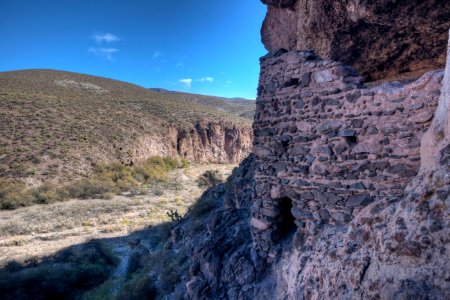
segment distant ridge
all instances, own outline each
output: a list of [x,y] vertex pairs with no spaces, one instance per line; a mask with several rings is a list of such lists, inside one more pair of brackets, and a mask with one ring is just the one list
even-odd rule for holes
[[236,97],[237,98],[229,98],[214,96],[209,96],[198,94],[193,94],[182,92],[171,91],[161,88],[150,88],[149,90],[161,93],[168,93],[179,96],[191,102],[207,106],[216,110],[230,113],[246,119],[253,120],[253,117],[256,105],[254,100]]

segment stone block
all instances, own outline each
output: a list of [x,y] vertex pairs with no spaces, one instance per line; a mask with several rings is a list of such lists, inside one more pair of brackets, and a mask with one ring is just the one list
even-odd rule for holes
[[373,202],[373,198],[368,194],[357,194],[359,195],[354,195],[347,199],[346,204],[347,207],[354,207],[361,206],[365,206]]
[[357,135],[357,131],[350,129],[340,129],[338,132],[338,136],[343,137],[356,137]]
[[352,219],[350,214],[338,211],[331,213],[332,218],[340,222],[346,223],[347,222],[351,221],[351,219]]
[[325,70],[320,70],[322,71],[315,72],[314,76],[315,82],[320,84],[329,82],[333,81],[333,76],[331,70],[327,69],[323,69]]
[[271,224],[263,220],[261,220],[256,218],[252,218],[251,221],[251,225],[255,228],[262,231],[263,230],[267,230],[271,225]]
[[299,220],[304,220],[312,218],[312,214],[309,212],[305,210],[301,210],[296,207],[292,207],[291,212],[294,217]]

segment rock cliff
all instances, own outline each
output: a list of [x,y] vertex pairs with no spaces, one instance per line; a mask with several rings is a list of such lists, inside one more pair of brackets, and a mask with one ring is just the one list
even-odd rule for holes
[[203,163],[236,163],[248,156],[252,141],[252,132],[249,126],[233,124],[232,122],[216,121],[202,120],[204,121],[197,121],[192,127],[164,126],[164,131],[160,136],[150,135],[141,137],[132,144],[127,144],[116,147],[117,156],[119,160],[125,164],[129,164],[135,161],[140,161],[152,156],[164,155],[171,156],[178,156],[186,159],[192,162]]
[[[449,67],[443,80],[443,71],[433,71],[408,84],[393,82],[369,88],[363,86],[357,73],[340,63],[320,59],[311,51],[277,52],[262,58],[261,78],[254,127],[254,157],[241,165],[246,170],[244,179],[233,177],[234,189],[220,195],[221,205],[205,218],[208,230],[194,245],[190,275],[185,282],[185,289],[191,299],[212,298],[249,299],[430,299],[447,299],[450,294],[448,253],[450,244],[449,210],[450,204],[449,124],[448,95]],[[420,151],[421,142],[429,140],[428,146]]]
[[[446,71],[430,71],[411,83],[389,82],[376,86],[365,86],[356,70],[339,62],[322,59],[312,51],[297,51],[277,50],[261,58],[261,72],[254,126],[254,154],[244,162],[231,178],[228,189],[222,186],[208,193],[216,193],[218,204],[203,220],[208,229],[194,237],[196,242],[182,241],[171,246],[177,249],[188,247],[192,254],[190,273],[171,296],[187,294],[190,299],[230,298],[239,299],[448,299],[450,295],[450,267],[448,258],[450,249],[450,175],[449,112],[450,59]],[[177,232],[188,236],[188,225],[181,225]]]
[[262,2],[269,5],[267,15],[262,28],[262,39],[267,49],[271,51],[281,48],[291,50],[314,49],[320,57],[339,61],[352,66],[369,80],[388,79],[406,77],[410,78],[417,77],[428,71],[442,68],[445,61],[445,53],[447,38],[447,31],[450,26],[450,2],[438,0],[420,1],[421,0],[405,1],[384,0],[370,1],[351,0],[345,1],[321,0],[262,0]]
[[[262,32],[269,49],[282,46],[261,58],[261,69],[254,125],[253,153],[233,174],[226,186],[220,186],[207,192],[204,197],[213,196],[217,202],[211,212],[200,217],[206,228],[192,235],[188,225],[194,221],[192,214],[172,232],[182,237],[177,243],[173,237],[168,248],[191,253],[190,270],[169,298],[184,295],[192,299],[450,299],[450,121],[450,43],[446,52],[440,40],[448,35],[442,34],[432,45],[423,41],[420,49],[434,54],[423,56],[414,54],[383,57],[382,44],[375,43],[374,53],[382,56],[379,62],[367,56],[363,59],[343,47],[334,50],[347,53],[342,58],[353,66],[320,56],[330,41],[321,38],[320,26],[317,35],[299,30],[296,24],[302,7],[309,4],[312,11],[334,17],[340,28],[339,7],[345,4],[348,10],[352,2],[308,1],[262,1],[271,5]],[[415,14],[434,16],[430,21],[438,29],[448,25],[449,8],[447,2],[357,1],[352,12],[370,19],[378,26],[400,11],[411,17],[405,24],[405,31],[420,30],[413,26]],[[432,70],[413,80],[386,81],[393,74],[398,75],[403,72],[398,65],[418,66],[427,61],[427,68],[410,69],[416,76],[424,70],[437,67],[445,55],[447,59],[446,70]],[[392,40],[398,28],[393,25],[386,27],[387,47],[404,47]],[[383,79],[383,83],[366,83],[358,70]],[[307,45],[298,42],[303,34],[318,44],[306,46],[318,50],[296,50]],[[345,33],[334,31],[334,24],[329,28],[337,40],[345,41]],[[313,15],[303,15],[301,22],[315,23]],[[360,36],[362,47],[368,52],[365,36]],[[375,31],[374,36],[382,43],[381,32]],[[364,23],[360,30],[373,25]],[[384,65],[385,69],[374,66]]]

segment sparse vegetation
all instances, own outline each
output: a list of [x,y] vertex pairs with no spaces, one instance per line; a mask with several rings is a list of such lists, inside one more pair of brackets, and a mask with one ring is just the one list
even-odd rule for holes
[[117,259],[105,246],[98,242],[93,241],[84,245],[79,249],[70,248],[62,251],[54,256],[46,258],[41,262],[31,262],[27,265],[22,265],[16,262],[11,262],[4,268],[0,270],[0,298],[5,299],[76,299],[85,291],[104,282],[109,276],[117,264]]
[[221,173],[217,170],[209,170],[205,172],[197,179],[197,182],[198,186],[204,188],[208,188],[216,185],[223,182],[224,181]]
[[9,180],[0,180],[0,209],[13,209],[34,204],[47,204],[65,200],[70,198],[87,199],[97,198],[108,199],[114,194],[139,190],[142,191],[141,187],[145,185],[148,191],[149,187],[153,188],[155,191],[159,191],[160,185],[167,184],[168,177],[168,173],[178,168],[184,168],[188,165],[185,161],[167,157],[152,157],[145,161],[133,166],[126,166],[120,163],[104,164],[100,164],[94,168],[94,173],[91,177],[71,182],[61,187],[57,187],[53,185],[46,183],[36,188],[29,188],[22,182],[16,182]]
[[174,228],[175,222],[159,224],[156,233],[154,237],[158,242],[153,251],[146,255],[140,256],[141,262],[141,267],[129,268],[128,279],[124,285],[122,292],[118,298],[123,300],[128,299],[140,299],[138,296],[145,292],[156,297],[157,291],[162,294],[168,294],[173,291],[174,287],[181,282],[181,275],[186,274],[190,266],[190,262],[188,254],[184,251],[175,252],[168,249],[167,244],[170,234],[170,230]]
[[[191,238],[206,230],[205,218],[208,212],[219,204],[224,191],[223,184],[205,192],[196,185],[195,180],[208,169],[216,169],[225,175],[230,173],[232,166],[228,165],[203,166],[195,165],[189,168],[169,172],[168,180],[160,182],[164,189],[164,196],[154,196],[152,192],[145,195],[119,195],[108,201],[97,199],[89,201],[76,200],[63,203],[55,203],[48,207],[37,205],[12,212],[8,211],[0,212],[5,218],[0,219],[0,232],[5,238],[0,244],[0,250],[9,253],[2,261],[3,266],[0,272],[5,278],[12,277],[29,286],[30,291],[42,288],[40,281],[19,277],[17,271],[23,274],[37,270],[40,276],[45,276],[40,272],[52,272],[47,262],[54,261],[55,277],[49,275],[55,282],[50,283],[44,282],[44,295],[51,298],[55,294],[47,294],[47,286],[63,291],[67,287],[71,292],[68,296],[80,299],[140,299],[148,297],[156,298],[169,293],[182,281],[190,268],[189,257],[189,248],[176,248],[181,239]],[[53,256],[42,259],[43,255],[47,256],[50,249],[60,249],[77,244],[69,250],[83,256],[87,248],[80,249],[79,241],[85,237],[100,238],[106,252],[103,256],[120,258],[121,262],[104,263],[106,258],[100,258],[98,268],[82,262],[73,255]],[[131,169],[142,167],[143,163],[128,167],[123,170],[122,166],[96,166],[96,174],[102,174],[107,178],[122,178],[121,174],[135,174]],[[161,158],[152,158],[149,163],[163,171],[181,167],[182,162]],[[77,285],[80,278],[88,279],[90,274],[82,276],[74,264],[87,266],[82,270],[99,277],[89,285]],[[12,282],[6,282],[8,288],[3,295],[0,286],[0,297],[4,295],[12,295],[18,299],[25,298]],[[180,189],[166,189],[173,179],[179,179]],[[153,184],[151,180],[144,185],[147,192],[160,183]],[[32,256],[35,263],[25,263]],[[57,279],[60,276],[64,277],[60,284]],[[16,260],[4,267],[12,258]],[[42,194],[46,193],[48,189],[42,188]],[[124,270],[121,274],[118,278],[118,270]],[[71,277],[65,271],[75,273]],[[204,196],[197,200],[202,191]],[[126,254],[122,252],[124,248],[128,249]],[[128,262],[124,269],[122,262]],[[30,255],[24,256],[24,252]]]

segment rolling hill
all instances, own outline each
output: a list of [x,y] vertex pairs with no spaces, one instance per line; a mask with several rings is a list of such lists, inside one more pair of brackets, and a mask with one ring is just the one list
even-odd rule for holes
[[221,98],[173,92],[162,92],[148,89],[135,85],[105,78],[54,70],[23,70],[23,71],[0,72],[0,168],[0,177],[25,179],[31,184],[48,180],[55,181],[63,181],[69,178],[86,176],[96,163],[117,161],[130,165],[137,161],[156,155],[165,156],[179,156],[193,162],[213,163],[238,162],[247,155],[251,146],[251,116],[254,110],[254,103],[246,100],[228,100]]

